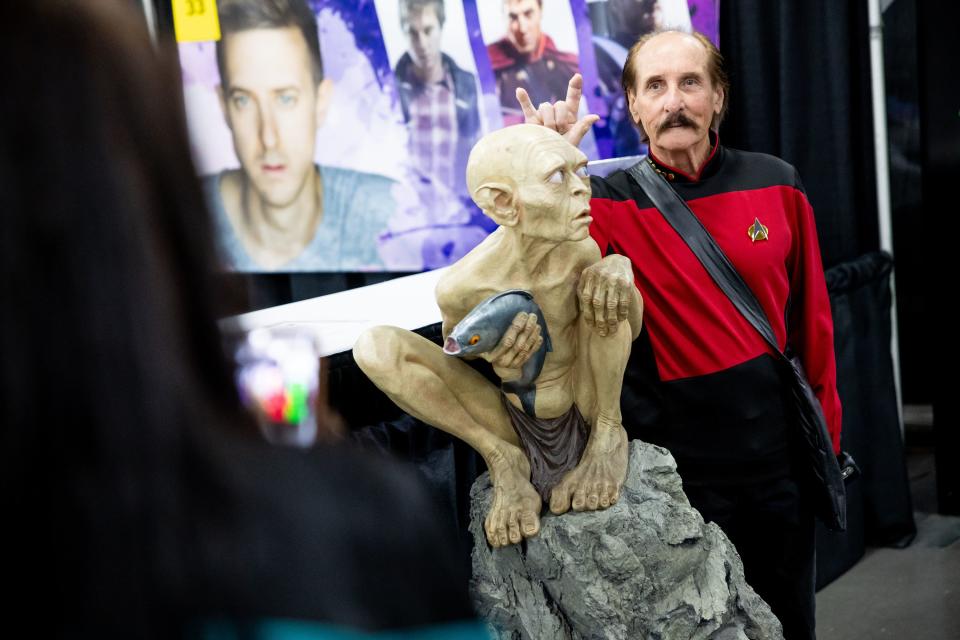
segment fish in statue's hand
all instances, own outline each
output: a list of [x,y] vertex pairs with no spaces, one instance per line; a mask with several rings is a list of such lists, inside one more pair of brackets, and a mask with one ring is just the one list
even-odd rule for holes
[[492,296],[480,303],[457,324],[446,339],[443,350],[446,354],[459,357],[478,355],[491,351],[498,345],[517,314],[523,312],[535,315],[543,338],[542,344],[523,365],[521,376],[517,379],[502,383],[502,389],[519,397],[525,413],[536,418],[534,409],[536,392],[535,382],[543,367],[547,352],[553,350],[543,313],[530,292],[522,290],[508,290]]

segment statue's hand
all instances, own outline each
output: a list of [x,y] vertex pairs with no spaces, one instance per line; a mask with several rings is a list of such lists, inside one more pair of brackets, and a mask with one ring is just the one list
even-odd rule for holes
[[496,374],[505,382],[519,378],[522,374],[522,367],[543,343],[540,326],[534,313],[519,312],[514,318],[510,326],[504,334],[499,343],[492,351],[480,355],[492,364]]
[[631,306],[639,294],[635,288],[631,262],[626,256],[614,254],[606,257],[583,270],[581,274],[578,289],[581,311],[587,324],[591,326],[602,336],[616,333],[619,324],[628,318]]
[[578,121],[577,117],[582,94],[583,82],[582,77],[578,72],[569,80],[566,99],[552,104],[548,102],[541,103],[539,108],[535,108],[529,95],[523,87],[518,87],[516,91],[516,97],[524,113],[525,123],[542,125],[557,131],[574,146],[578,146],[583,138],[595,122],[599,120],[599,116],[595,114],[589,114]]

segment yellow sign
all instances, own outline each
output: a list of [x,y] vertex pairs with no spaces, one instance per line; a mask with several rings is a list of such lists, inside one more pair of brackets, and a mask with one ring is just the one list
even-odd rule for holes
[[221,39],[220,28],[216,4],[216,0],[173,0],[172,5],[176,39],[179,42],[215,41]]

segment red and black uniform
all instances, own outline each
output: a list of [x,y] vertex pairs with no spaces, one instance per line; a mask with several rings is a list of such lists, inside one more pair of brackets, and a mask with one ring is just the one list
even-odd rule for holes
[[[786,422],[780,368],[770,347],[721,291],[693,253],[628,174],[620,170],[605,178],[592,178],[591,233],[604,254],[618,253],[631,258],[637,286],[644,300],[644,328],[632,354],[625,381],[624,422],[632,436],[667,447],[674,454],[691,504],[724,528],[743,556],[748,578],[792,632],[787,637],[808,637],[813,630],[813,521],[801,503],[791,471],[791,435]],[[650,157],[727,255],[764,308],[779,343],[799,355],[826,416],[835,451],[839,450],[841,408],[837,392],[832,320],[812,210],[793,166],[772,156],[724,148],[712,133],[713,150],[698,175],[691,176]],[[769,581],[804,581],[792,595],[764,588]],[[762,549],[771,537],[795,539],[774,549]]]
[[505,126],[524,122],[524,118],[515,96],[517,88],[524,87],[530,95],[551,103],[564,99],[571,76],[578,72],[578,54],[558,50],[550,36],[542,33],[536,48],[531,53],[521,53],[506,37],[487,46],[488,55],[495,75]]

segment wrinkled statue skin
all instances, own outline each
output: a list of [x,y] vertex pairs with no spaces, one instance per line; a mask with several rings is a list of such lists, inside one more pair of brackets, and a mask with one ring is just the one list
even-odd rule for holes
[[[487,297],[515,288],[531,292],[542,311],[552,343],[536,385],[535,417],[549,419],[579,410],[589,429],[583,453],[548,493],[552,513],[604,509],[617,501],[627,468],[627,436],[621,422],[620,399],[623,374],[632,342],[641,330],[642,301],[634,283],[630,260],[615,254],[602,259],[600,250],[588,232],[590,187],[584,154],[554,131],[541,126],[521,124],[489,133],[473,148],[467,168],[467,183],[475,203],[501,227],[450,268],[437,285],[436,296],[442,315],[444,340],[463,317]],[[531,467],[499,389],[465,363],[416,333],[383,325],[364,332],[354,348],[355,360],[372,381],[406,412],[467,442],[485,459],[496,495],[484,522],[487,539],[496,548],[538,534],[543,501],[531,482]],[[495,349],[483,355],[504,382],[518,378],[523,364],[542,344],[543,336],[533,313],[518,313]],[[505,394],[506,401],[518,409],[521,405],[517,395]]]

